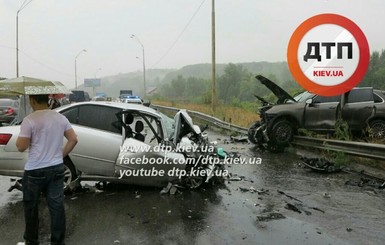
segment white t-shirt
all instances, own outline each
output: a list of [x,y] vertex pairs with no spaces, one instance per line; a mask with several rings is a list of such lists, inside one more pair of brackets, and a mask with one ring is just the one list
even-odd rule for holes
[[66,131],[72,128],[67,118],[55,111],[47,109],[48,110],[38,110],[24,118],[21,125],[19,137],[31,138],[29,149],[29,156],[24,168],[26,170],[30,170],[43,168],[63,163],[63,139],[65,131]]

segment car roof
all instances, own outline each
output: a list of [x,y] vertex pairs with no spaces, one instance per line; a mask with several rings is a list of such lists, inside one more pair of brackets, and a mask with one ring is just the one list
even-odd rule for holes
[[158,111],[150,107],[145,106],[141,104],[124,103],[120,102],[102,101],[89,101],[85,102],[79,102],[67,105],[57,108],[58,111],[62,111],[60,110],[65,109],[75,106],[84,105],[101,105],[113,107],[122,109],[123,110],[137,110],[160,117],[160,115]]

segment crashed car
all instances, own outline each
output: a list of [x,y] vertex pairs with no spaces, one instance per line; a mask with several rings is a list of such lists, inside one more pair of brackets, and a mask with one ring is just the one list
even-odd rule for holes
[[370,87],[357,87],[346,93],[341,95],[328,97],[318,95],[305,91],[294,97],[291,96],[285,91],[273,82],[261,75],[255,77],[271,91],[278,99],[276,103],[270,103],[263,98],[256,95],[257,99],[261,100],[262,106],[259,110],[260,117],[260,121],[254,122],[248,130],[248,137],[251,142],[261,147],[273,152],[278,152],[283,150],[300,128],[321,133],[334,133],[337,120],[341,119],[348,124],[350,132],[357,135],[365,135],[369,131],[373,138],[384,138],[385,134],[385,91],[377,90]]
[[[183,185],[192,188],[196,188],[209,181],[217,167],[210,159],[214,159],[217,155],[216,148],[208,142],[207,135],[197,126],[192,123],[192,119],[185,110],[179,111],[175,116],[174,120],[151,108],[142,105],[114,102],[81,102],[67,105],[55,109],[68,118],[78,137],[78,144],[64,161],[66,169],[65,182],[66,189],[71,189],[82,180],[113,182],[147,186],[164,186],[170,183]],[[19,153],[15,143],[20,130],[20,125],[0,127],[0,175],[19,177],[23,177],[23,169],[29,153]]]

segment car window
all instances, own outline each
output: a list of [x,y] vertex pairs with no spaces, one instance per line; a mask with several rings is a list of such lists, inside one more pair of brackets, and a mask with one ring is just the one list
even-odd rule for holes
[[383,101],[383,100],[380,96],[375,93],[373,94],[374,98],[374,102],[377,103],[382,103]]
[[78,111],[79,113],[78,107],[74,107],[76,108],[72,108],[63,112],[61,112],[69,121],[70,123],[74,124],[78,124]]
[[307,91],[304,92],[299,94],[294,97],[295,101],[300,102],[304,102],[308,99],[312,98],[315,95]]
[[367,102],[372,102],[374,101],[373,90],[372,88],[356,88],[358,89],[354,89],[349,92],[348,93],[347,99],[347,103]]
[[316,96],[315,98],[314,96],[313,103],[326,103],[339,102],[340,100],[340,96]]
[[120,130],[113,125],[117,121],[116,112],[117,114],[121,109],[106,106],[92,105],[84,105],[72,108],[61,113],[72,123],[93,128],[107,131],[115,133],[120,133]]
[[137,131],[136,125],[137,121],[141,121],[143,123],[144,127],[142,131],[140,133],[144,135],[144,142],[151,145],[156,145],[159,143],[157,139],[157,136],[163,138],[163,134],[161,124],[159,120],[149,115],[143,114],[139,115],[134,116],[134,122],[132,123],[134,132],[138,132]]

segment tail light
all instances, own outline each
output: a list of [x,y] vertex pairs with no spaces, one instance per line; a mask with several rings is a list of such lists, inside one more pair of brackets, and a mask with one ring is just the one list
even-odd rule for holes
[[4,113],[7,115],[13,115],[14,113],[14,109],[12,108],[8,108],[8,110]]
[[8,143],[12,136],[12,134],[4,134],[0,133],[0,145],[6,145]]

